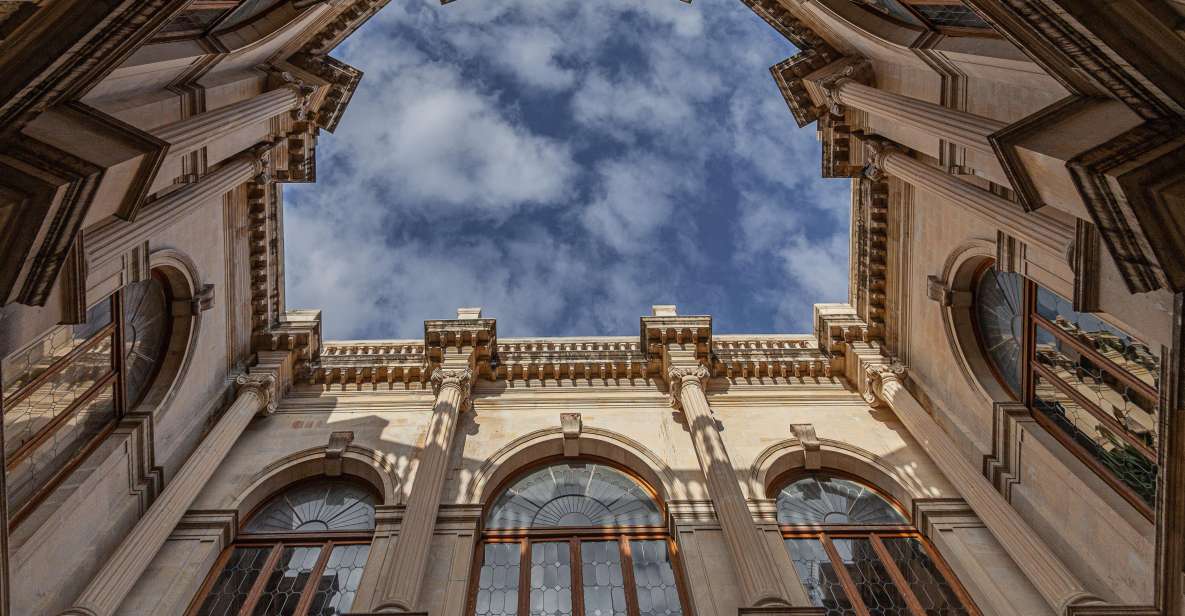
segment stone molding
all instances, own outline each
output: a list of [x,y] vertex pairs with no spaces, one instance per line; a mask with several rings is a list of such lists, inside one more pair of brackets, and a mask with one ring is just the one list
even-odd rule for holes
[[277,379],[272,373],[253,374],[240,374],[235,379],[236,395],[241,395],[245,391],[254,391],[260,398],[261,413],[269,415],[275,412],[277,401]]
[[696,388],[702,393],[706,391],[706,383],[712,377],[710,372],[705,366],[696,366],[687,368],[671,367],[667,372],[667,380],[669,403],[672,408],[681,409],[683,405],[683,398],[685,391],[689,388]]
[[456,388],[460,393],[462,399],[468,399],[470,394],[473,376],[473,372],[468,369],[436,369],[430,378],[433,394],[435,396],[440,396],[441,390],[445,388]]

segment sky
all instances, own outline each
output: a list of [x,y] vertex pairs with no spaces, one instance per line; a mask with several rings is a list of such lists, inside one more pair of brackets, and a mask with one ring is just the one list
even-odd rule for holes
[[322,133],[318,145],[318,183],[285,185],[286,305],[322,309],[325,339],[420,338],[425,319],[455,318],[458,306],[482,306],[484,316],[498,319],[499,336],[631,335],[653,304],[676,304],[680,314],[711,314],[716,333],[810,333],[813,303],[846,301],[850,182],[820,178],[820,147],[813,127],[798,129],[767,68],[796,53],[790,43],[737,0],[458,0],[442,7],[437,0],[394,0],[332,53],[365,73],[336,134]]

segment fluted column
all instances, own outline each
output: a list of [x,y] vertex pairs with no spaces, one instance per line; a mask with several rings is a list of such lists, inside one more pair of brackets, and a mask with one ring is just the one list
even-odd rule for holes
[[825,90],[833,102],[864,111],[873,115],[916,128],[948,141],[954,142],[994,158],[995,154],[988,140],[988,136],[1006,127],[1006,123],[865,85],[849,77],[842,77],[833,83],[824,85]]
[[891,366],[869,366],[868,371],[870,395],[865,395],[872,403],[878,398],[888,405],[911,435],[922,447],[996,538],[1048,603],[1059,614],[1065,614],[1068,607],[1076,603],[1091,602],[1094,598],[1052,551],[974,465],[965,459],[953,441],[931,416],[902,385],[904,370],[898,363]]
[[423,450],[420,454],[417,469],[400,529],[392,551],[383,561],[383,572],[374,610],[380,611],[403,612],[414,611],[425,572],[441,496],[447,473],[452,440],[461,410],[468,400],[473,372],[468,369],[452,370],[438,369],[433,372],[431,380],[436,396]]
[[177,122],[153,130],[154,135],[170,144],[167,158],[175,158],[196,151],[216,139],[300,107],[305,97],[299,84],[288,84],[284,86],[214,110],[198,114]]
[[707,482],[707,487],[733,561],[741,592],[742,608],[791,602],[784,596],[783,585],[778,578],[779,568],[768,551],[765,540],[754,521],[745,499],[704,391],[705,383],[710,375],[706,368],[699,366],[692,368],[670,367],[667,377],[673,404],[681,407],[691,434],[694,450]]
[[921,190],[934,194],[971,212],[986,222],[1033,247],[1045,248],[1060,256],[1068,258],[1075,236],[1074,226],[1040,211],[1025,212],[1021,206],[937,168],[915,159],[896,148],[878,143],[870,143],[873,153],[871,163],[873,176],[883,172],[902,180]]
[[237,380],[238,392],[235,400],[176,475],[103,566],[65,615],[107,616],[115,614],[124,598],[131,590],[253,417],[260,413],[274,410],[276,381],[272,374],[257,375],[241,375]]

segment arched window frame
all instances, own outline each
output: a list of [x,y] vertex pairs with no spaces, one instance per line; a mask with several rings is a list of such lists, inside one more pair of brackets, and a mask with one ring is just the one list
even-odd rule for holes
[[[164,42],[197,38],[220,33],[244,27],[262,18],[285,2],[285,0],[195,0],[180,12],[157,33],[153,42]],[[245,8],[255,8],[254,13],[239,21],[233,21],[236,13]],[[266,6],[250,7],[246,5],[266,1]]]
[[935,21],[943,7],[949,7],[953,10],[975,14],[962,0],[882,0],[886,2],[895,4],[909,15],[898,16],[871,6],[863,0],[849,0],[861,8],[889,21],[912,28],[925,28],[951,36],[992,37],[998,37],[997,32],[984,20],[982,26],[951,25]]
[[[151,279],[160,285],[164,295],[164,328],[155,365],[136,399],[129,399],[126,359],[128,337],[124,298],[127,286],[89,307],[83,324],[57,326],[20,351],[4,359],[3,373],[13,380],[5,383],[3,404],[6,433],[5,470],[9,475],[9,530],[14,529],[24,520],[111,434],[121,419],[143,399],[158,375],[171,338],[171,287],[162,274],[154,270]],[[21,413],[24,404],[34,404],[38,396],[57,396],[56,387],[65,386],[62,394],[73,398],[17,447],[6,441],[15,435],[8,422]],[[12,378],[13,363],[59,336],[69,336],[68,349],[61,355],[27,368]],[[78,441],[67,444],[71,451],[40,468],[31,460],[57,439],[70,436],[64,432],[73,426],[73,421],[83,425]],[[37,489],[14,502],[13,477],[23,466],[36,475]],[[85,386],[73,391],[78,382]]]
[[652,486],[632,470],[609,460],[591,456],[584,456],[575,459],[559,456],[542,459],[519,470],[508,477],[495,489],[483,510],[481,538],[474,560],[466,616],[481,616],[477,611],[483,565],[490,551],[487,546],[518,544],[517,585],[517,616],[527,616],[532,613],[531,603],[532,544],[560,543],[567,546],[571,571],[569,586],[572,609],[571,616],[592,616],[585,611],[581,542],[599,542],[616,541],[620,556],[620,564],[627,607],[626,616],[643,616],[638,601],[634,562],[634,542],[663,542],[673,575],[681,614],[687,614],[688,601],[683,584],[684,574],[676,545],[666,525],[609,527],[486,528],[486,522],[502,494],[520,480],[534,472],[549,466],[576,463],[592,464],[613,469],[625,475],[641,487],[656,505],[663,519],[667,518],[666,506]]
[[[968,616],[983,616],[948,564],[911,522],[908,513],[891,495],[859,477],[837,470],[827,469],[816,471],[796,469],[784,474],[772,483],[769,492],[778,503],[783,489],[800,480],[807,478],[838,478],[858,484],[873,493],[895,510],[903,518],[900,524],[828,524],[804,525],[778,524],[788,553],[793,563],[796,559],[789,542],[797,540],[817,540],[829,559],[845,594],[851,603],[851,611],[857,616],[870,616],[872,612],[863,602],[857,585],[846,568],[833,542],[837,539],[867,540],[873,549],[890,582],[904,600],[908,613],[914,616],[926,616],[927,612],[911,588],[902,570],[895,562],[884,543],[886,539],[912,539],[934,565],[938,572],[955,593]],[[829,616],[845,613],[829,611]],[[795,561],[795,570],[802,576]]]
[[[293,491],[318,483],[338,482],[353,485],[371,494],[375,504],[383,502],[372,486],[364,481],[346,476],[332,477],[314,476],[287,485],[271,494],[241,519],[238,533],[232,543],[224,549],[207,575],[186,612],[186,616],[199,616],[216,583],[234,555],[244,549],[268,550],[258,569],[239,613],[250,615],[258,603],[285,548],[320,548],[300,588],[300,598],[293,615],[298,616],[308,614],[320,580],[334,548],[344,546],[367,546],[367,551],[357,558],[364,564],[375,535],[373,525],[369,530],[252,533],[247,529],[254,517],[277,499]],[[344,614],[351,611],[352,606],[345,606]]]
[[[989,260],[978,268],[972,280],[972,321],[979,350],[1000,386],[1019,402],[1025,404],[1034,420],[1146,518],[1150,520],[1154,517],[1157,454],[1155,429],[1159,420],[1159,372],[1141,368],[1150,383],[1138,377],[1094,348],[1087,333],[1082,333],[1083,340],[1074,335],[1072,324],[1061,325],[1041,314],[1039,300],[1069,302],[1033,281],[1017,274],[1022,282],[1023,293],[1021,313],[1024,325],[1020,359],[1020,392],[1003,377],[990,354],[977,315],[981,298],[977,292],[980,281],[995,264]],[[1068,359],[1061,348],[1086,360],[1103,378],[1124,389],[1124,394],[1142,400],[1153,416],[1151,437],[1134,432],[1090,399],[1086,382],[1073,380],[1074,373],[1049,363],[1055,355]],[[1138,482],[1143,475],[1122,476],[1111,466],[1115,464],[1090,447],[1091,436],[1081,426],[1083,421],[1092,422],[1115,438],[1134,464],[1140,462],[1151,468],[1151,477]],[[1068,410],[1082,411],[1077,421],[1066,419]],[[1121,331],[1097,316],[1088,314],[1108,327]]]

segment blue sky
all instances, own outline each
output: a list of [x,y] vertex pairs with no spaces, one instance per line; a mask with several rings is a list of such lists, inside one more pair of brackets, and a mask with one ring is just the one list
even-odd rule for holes
[[318,184],[285,186],[287,304],[294,308],[321,308],[326,339],[419,338],[424,319],[453,317],[458,306],[482,306],[486,316],[498,318],[501,336],[629,335],[652,304],[678,304],[680,314],[712,314],[718,333],[810,332],[812,303],[845,300],[847,287],[849,182],[820,178],[820,149],[813,127],[798,130],[767,69],[796,50],[738,0],[596,0],[460,0],[442,7],[437,0],[395,0],[333,53],[366,73],[336,134],[323,133],[318,145]]

